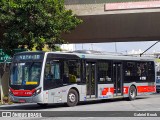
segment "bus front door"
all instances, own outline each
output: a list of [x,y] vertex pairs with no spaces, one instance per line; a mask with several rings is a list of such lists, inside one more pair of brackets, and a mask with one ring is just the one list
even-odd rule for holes
[[123,86],[122,71],[122,63],[121,62],[117,63],[119,62],[113,64],[113,73],[114,87],[114,96],[121,96],[123,95],[122,91],[123,93],[123,88],[122,90]]
[[86,88],[87,86],[86,90],[87,98],[95,98],[96,96],[96,88],[97,90],[96,83],[96,63],[86,63]]

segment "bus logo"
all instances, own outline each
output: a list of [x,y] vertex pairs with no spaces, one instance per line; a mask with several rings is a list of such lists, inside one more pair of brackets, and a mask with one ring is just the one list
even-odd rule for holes
[[11,112],[2,112],[2,117],[11,117]]

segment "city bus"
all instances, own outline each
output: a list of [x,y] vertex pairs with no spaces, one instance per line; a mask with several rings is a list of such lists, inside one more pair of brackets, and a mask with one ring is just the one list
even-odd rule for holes
[[79,102],[84,101],[97,100],[106,99],[125,98],[129,100],[133,100],[139,95],[145,95],[157,92],[156,91],[155,76],[155,64],[154,59],[145,57],[128,56],[116,54],[104,54],[84,52],[23,52],[15,54],[12,61],[10,73],[9,88],[9,97],[13,102],[28,103],[36,103],[41,106],[44,106],[51,103],[67,103],[68,106],[76,106]]

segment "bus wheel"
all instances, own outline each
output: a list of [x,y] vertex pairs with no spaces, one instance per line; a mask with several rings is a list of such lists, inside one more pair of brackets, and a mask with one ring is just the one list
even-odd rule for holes
[[38,103],[36,104],[42,107],[45,107],[49,104],[45,103]]
[[136,88],[133,86],[131,86],[129,92],[129,98],[128,98],[131,102],[131,100],[135,100],[136,96]]
[[67,104],[69,107],[74,106],[76,106],[78,102],[78,94],[76,90],[72,89],[70,89],[67,97]]

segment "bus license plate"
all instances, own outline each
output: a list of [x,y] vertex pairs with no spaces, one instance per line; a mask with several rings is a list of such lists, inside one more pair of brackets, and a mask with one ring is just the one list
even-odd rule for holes
[[20,99],[19,102],[21,103],[25,103],[26,101],[22,99]]

